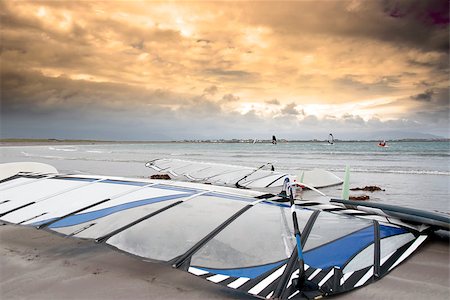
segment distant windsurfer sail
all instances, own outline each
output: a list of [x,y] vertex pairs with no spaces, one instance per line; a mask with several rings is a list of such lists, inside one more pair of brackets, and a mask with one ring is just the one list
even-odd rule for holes
[[272,137],[272,144],[277,144],[277,140],[274,134]]
[[381,141],[378,143],[379,148],[380,147],[388,147],[388,146],[385,140]]
[[334,143],[334,138],[332,133],[330,133],[328,139],[328,144],[333,145]]

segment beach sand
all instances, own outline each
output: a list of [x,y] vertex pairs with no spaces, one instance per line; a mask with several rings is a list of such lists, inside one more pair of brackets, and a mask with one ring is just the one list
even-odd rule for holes
[[[10,225],[0,226],[0,299],[7,299],[252,299],[252,297],[219,286],[163,264],[144,262],[136,258],[116,251],[103,245],[98,245],[90,241],[62,237],[45,231]],[[333,299],[450,299],[450,259],[448,239],[432,239],[421,248],[419,252],[379,281],[366,287],[338,296]]]

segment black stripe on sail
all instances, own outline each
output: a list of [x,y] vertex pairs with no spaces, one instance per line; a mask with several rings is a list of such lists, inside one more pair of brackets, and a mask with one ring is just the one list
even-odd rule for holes
[[[272,296],[273,299],[288,299],[289,296],[296,292],[298,292],[298,288],[293,285],[291,285],[287,288],[286,288],[284,292],[283,291],[284,296],[279,298],[274,298],[276,297]],[[298,296],[298,293],[297,294]]]
[[264,273],[255,278],[251,279],[245,283],[240,287],[237,289],[247,292],[252,289],[252,288],[258,284],[263,280],[269,276],[283,266],[283,264],[279,264],[281,265],[275,267]]
[[390,258],[386,260],[382,266],[380,268],[380,272],[381,276],[383,276],[389,272],[389,268],[396,263],[396,262],[403,254],[416,240],[416,238],[408,243],[399,248]]
[[8,214],[21,209],[31,205],[34,204],[35,204],[35,202],[31,202],[26,204],[25,204],[21,206],[15,208],[0,214],[0,217],[2,217]]
[[211,273],[208,273],[200,275],[195,275],[201,278],[206,279],[209,277],[216,275]]
[[21,176],[24,178],[39,179],[49,176],[45,174],[36,175],[32,174],[26,174]]
[[16,174],[16,175],[11,176],[4,179],[0,180],[0,184],[5,182],[20,178],[23,176],[19,175]]
[[[276,280],[270,284],[259,293],[258,292],[258,296],[267,297],[270,293],[274,291],[278,284],[278,280]],[[273,298],[273,295],[272,296]]]
[[336,208],[329,208],[323,209],[323,211],[330,212],[335,212],[339,211],[346,210],[346,208],[338,207],[334,207]]
[[[240,185],[240,181],[247,179],[247,178],[255,173],[267,165],[268,163],[265,164],[259,167],[243,177],[236,181],[235,186],[238,188],[245,188],[245,186]],[[264,176],[259,179],[266,177],[268,176]]]
[[342,291],[347,291],[353,289],[356,284],[367,272],[372,266],[371,266],[360,270],[356,271],[345,281],[343,286],[342,287]]
[[340,292],[341,288],[340,282],[343,275],[342,270],[342,269],[338,267],[335,267],[334,270],[334,274],[331,282],[330,280],[328,284],[327,282],[327,286],[330,292],[336,293]]
[[317,206],[322,204],[322,203],[311,201],[310,203],[309,201],[307,202],[296,203],[297,206],[305,207],[312,206]]
[[317,284],[329,273],[332,268],[327,268],[329,269],[322,270],[309,281],[316,283]]
[[61,175],[56,175],[58,176],[54,176],[53,179],[66,180],[80,180],[89,182],[92,181],[98,180],[101,178],[96,178],[80,177]]
[[224,280],[219,282],[219,284],[226,286],[232,282],[238,279],[238,277],[230,277]]
[[95,223],[91,223],[87,225],[69,234],[68,236],[74,236],[82,232],[95,225],[97,224]]
[[251,279],[243,284],[237,289],[245,292],[247,292],[253,287],[261,281],[266,277],[271,274],[274,270],[271,270],[269,274],[266,274],[266,273],[257,277],[258,278]]
[[283,174],[283,175],[279,177],[264,187],[266,187],[266,188],[271,186],[273,184],[282,178],[288,175],[289,174]]
[[309,267],[305,272],[305,277],[307,278],[312,275],[312,272],[313,274],[316,270],[315,268]]
[[44,212],[40,214],[39,214],[27,219],[20,221],[22,222],[20,222],[16,224],[20,225],[27,222],[42,216],[47,214],[49,212]]
[[334,267],[331,268],[327,270],[329,271],[325,274],[327,275],[318,283],[321,283],[320,288],[320,290],[324,292],[326,295],[330,295],[334,293],[335,288],[336,276],[336,268]]

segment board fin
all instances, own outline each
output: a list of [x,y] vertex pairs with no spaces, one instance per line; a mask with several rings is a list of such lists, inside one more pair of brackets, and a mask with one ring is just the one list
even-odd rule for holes
[[350,169],[348,165],[347,165],[345,169],[345,173],[343,186],[342,193],[342,199],[347,200],[349,200],[349,187]]

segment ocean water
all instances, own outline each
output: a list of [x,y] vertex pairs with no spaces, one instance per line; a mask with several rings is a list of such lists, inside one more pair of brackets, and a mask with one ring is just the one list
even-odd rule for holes
[[[146,161],[161,158],[171,158],[257,167],[268,162],[273,163],[277,170],[282,170],[294,174],[300,174],[302,170],[321,168],[332,172],[343,178],[345,166],[349,165],[351,170],[350,187],[363,187],[367,185],[378,185],[386,191],[364,192],[373,201],[448,213],[450,213],[450,142],[391,142],[388,148],[378,147],[376,142],[340,142],[330,145],[324,142],[291,142],[274,145],[266,143],[182,143],[108,144],[76,145],[14,146],[4,146],[0,148],[0,162],[29,161],[41,162],[53,165],[61,172],[140,177],[148,177],[149,171],[144,165]],[[329,196],[340,197],[342,187],[331,187],[322,190]],[[351,194],[362,194],[353,191]]]

